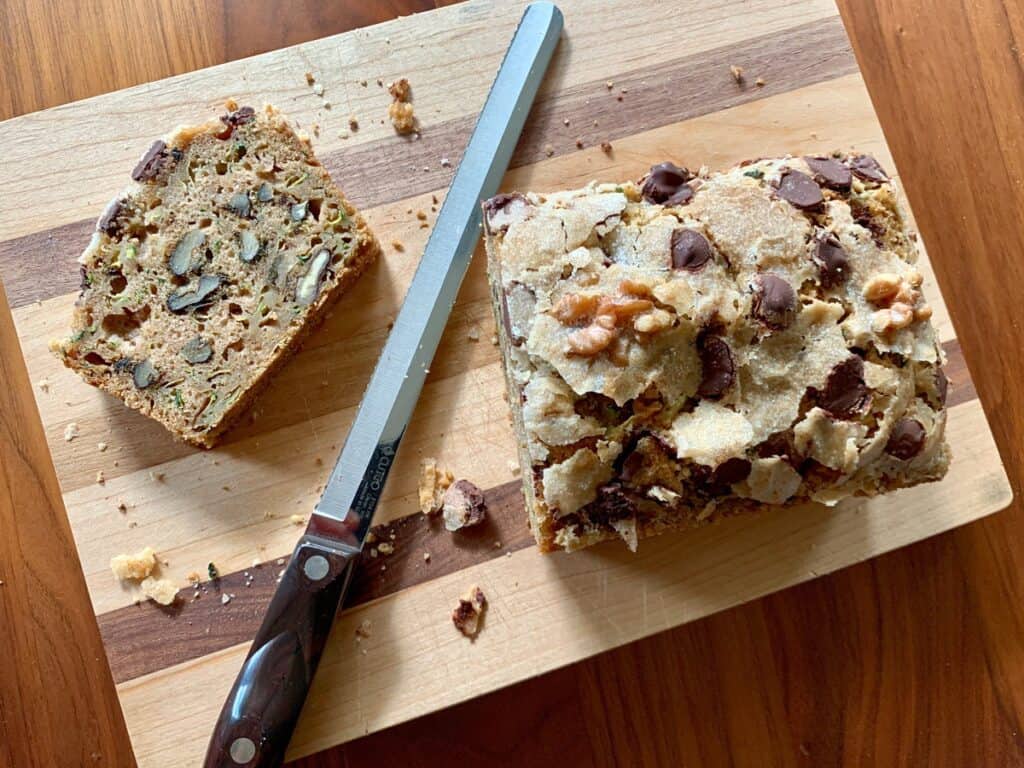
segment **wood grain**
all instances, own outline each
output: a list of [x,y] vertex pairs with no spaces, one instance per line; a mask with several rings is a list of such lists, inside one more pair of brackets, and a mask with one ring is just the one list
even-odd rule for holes
[[[677,630],[655,636],[571,667],[299,762],[307,766],[374,765],[396,761],[412,766],[445,764],[463,756],[482,764],[593,765],[1024,765],[1020,736],[1024,693],[1021,556],[1012,544],[1024,535],[1020,501],[1007,513]],[[1013,4],[983,0],[966,5],[846,0],[840,6],[906,184],[968,353],[1020,499],[1020,445],[1024,443],[1019,376],[1022,362],[1014,287],[1022,284],[1020,215],[1024,207],[1018,127],[1022,119],[1019,8]],[[120,56],[125,71],[136,71],[139,45],[85,47],[77,61],[97,85],[93,91],[59,91],[75,79],[61,73],[38,76],[1,53],[4,81],[28,93],[56,94],[52,103],[127,84],[129,80],[104,81],[104,61]],[[161,22],[127,24],[127,39],[146,36],[170,16],[160,8]],[[176,68],[139,75],[138,82],[198,65],[176,50]],[[1,48],[27,60],[23,35]],[[37,41],[38,56],[60,59],[53,41],[49,50]],[[100,15],[120,10],[123,3],[105,0]],[[286,34],[286,24],[265,25],[266,34]],[[228,39],[236,29],[218,29]],[[32,2],[36,14],[49,10]]]
[[0,766],[66,765],[131,766],[135,764],[118,701],[112,695],[113,685],[84,582],[79,577],[80,565],[41,427],[5,296],[0,287],[0,532],[0,659]]

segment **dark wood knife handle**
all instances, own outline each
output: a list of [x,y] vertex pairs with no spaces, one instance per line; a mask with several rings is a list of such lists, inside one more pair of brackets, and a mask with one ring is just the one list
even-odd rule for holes
[[247,657],[221,712],[211,739],[204,764],[205,768],[268,768],[280,766],[319,662],[325,644],[358,556],[357,551],[339,546],[330,540],[307,534],[299,542],[288,564]]

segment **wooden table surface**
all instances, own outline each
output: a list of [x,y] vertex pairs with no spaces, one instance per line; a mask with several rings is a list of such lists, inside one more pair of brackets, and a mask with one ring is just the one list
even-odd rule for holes
[[[1020,503],[1024,444],[1024,325],[1019,312],[1024,287],[1024,4],[994,0],[936,4],[927,0],[839,0],[840,9],[941,284],[1018,500],[1008,510],[942,536],[301,761],[302,768],[384,765],[683,766],[1024,766],[1024,554],[1024,504]],[[0,766],[132,765],[126,737],[70,535],[6,301],[0,298]],[[0,9],[0,119],[434,7],[428,0],[79,0],[5,0]]]

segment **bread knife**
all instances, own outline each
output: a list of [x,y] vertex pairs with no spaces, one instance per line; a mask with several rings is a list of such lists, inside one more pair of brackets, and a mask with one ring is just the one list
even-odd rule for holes
[[205,768],[268,768],[282,763],[336,615],[340,607],[397,450],[411,415],[481,231],[481,201],[496,194],[564,25],[561,12],[551,3],[537,2],[527,6],[489,92],[394,325],[378,361],[330,478],[292,555],[218,719],[206,754]]

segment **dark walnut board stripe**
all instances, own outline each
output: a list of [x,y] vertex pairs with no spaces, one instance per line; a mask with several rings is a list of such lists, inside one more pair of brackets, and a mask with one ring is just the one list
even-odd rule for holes
[[[611,90],[602,79],[562,90],[537,100],[511,163],[512,169],[575,151],[577,138],[587,147],[835,78],[858,71],[840,20],[836,16],[731,45],[635,70],[616,79]],[[396,154],[394,140],[380,140],[320,155],[325,166],[357,208],[366,209],[446,188],[476,119],[468,116],[433,126],[418,140],[407,140]],[[95,224],[94,217],[0,242],[0,270],[12,309],[78,290],[79,273],[75,258],[87,245]],[[733,82],[728,67],[738,60],[765,79],[765,86],[757,87],[749,77],[740,85]],[[453,169],[443,168],[437,160],[448,156]],[[396,165],[403,180],[395,184]],[[551,141],[552,134],[560,136],[557,144]]]
[[[104,613],[97,617],[115,682],[119,683],[250,640],[257,629],[274,590],[283,562],[266,561],[245,571],[223,574],[213,581],[204,581],[198,588],[181,590],[177,604],[168,608],[149,602]],[[446,531],[438,518],[415,513],[374,529],[379,541],[390,541],[396,549],[392,555],[364,556],[356,572],[347,603],[347,609],[397,593],[398,591],[534,545],[534,540],[526,525],[520,482],[516,480],[485,491],[489,516],[483,524],[453,534]],[[955,340],[943,345],[948,359],[946,369],[951,385],[947,404],[949,409],[978,398],[958,344]],[[223,594],[230,595],[229,603],[221,603]]]

